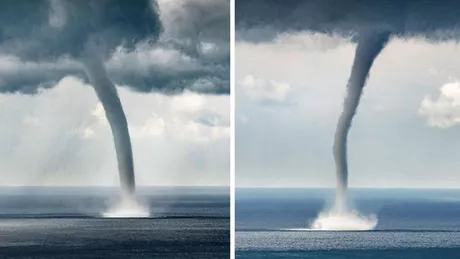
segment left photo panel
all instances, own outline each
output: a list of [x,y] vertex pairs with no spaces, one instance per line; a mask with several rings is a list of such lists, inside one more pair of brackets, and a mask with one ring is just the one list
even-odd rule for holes
[[0,161],[0,258],[230,258],[230,149],[231,131],[230,108],[230,0],[85,0],[7,0],[0,3]]

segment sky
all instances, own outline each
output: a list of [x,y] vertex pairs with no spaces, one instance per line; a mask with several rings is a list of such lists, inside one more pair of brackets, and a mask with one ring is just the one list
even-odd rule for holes
[[[103,110],[91,87],[75,77],[65,77],[51,90],[46,90],[35,96],[17,94],[11,95],[0,95],[1,110],[0,117],[3,122],[0,131],[1,142],[0,151],[0,172],[2,179],[2,185],[118,185],[118,175],[116,159],[111,132]],[[132,140],[136,178],[138,185],[206,185],[227,185],[229,166],[229,97],[225,95],[219,96],[210,96],[188,92],[179,95],[169,96],[157,93],[147,94],[137,93],[121,87],[119,93],[127,117]]]
[[[185,1],[158,0],[158,14],[163,29],[155,42],[139,42],[133,52],[119,47],[105,62],[109,75],[117,86],[121,101],[127,117],[133,147],[135,172],[137,185],[182,186],[225,186],[229,185],[230,98],[228,94],[229,76],[229,4],[227,0],[209,2],[205,0]],[[0,130],[0,185],[7,186],[40,185],[119,186],[117,164],[112,135],[101,104],[97,99],[94,90],[82,76],[81,67],[77,60],[67,56],[46,60],[30,59],[23,53],[15,54],[14,43],[0,45],[0,119],[2,123]],[[61,12],[59,2],[51,1],[54,13],[50,20],[51,27],[55,26],[54,18],[60,18],[59,26],[66,26],[65,11]],[[201,12],[209,12],[214,15],[202,16]],[[35,44],[24,44],[24,48]],[[39,36],[30,40],[40,40]]]
[[[236,183],[238,187],[335,187],[335,168],[332,153],[333,139],[337,121],[342,108],[346,84],[351,68],[356,44],[345,37],[295,31],[278,34],[272,41],[237,41],[235,45],[236,53]],[[460,161],[458,157],[460,149],[460,74],[459,45],[453,41],[429,43],[419,37],[406,39],[392,39],[375,61],[356,116],[353,121],[348,141],[349,177],[350,187],[400,188],[460,188]]]

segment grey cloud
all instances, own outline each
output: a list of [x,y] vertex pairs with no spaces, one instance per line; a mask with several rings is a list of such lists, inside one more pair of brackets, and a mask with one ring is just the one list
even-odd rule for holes
[[[86,1],[72,0],[51,1],[45,0],[39,0],[33,1],[29,0],[24,2],[10,1],[2,1],[2,10],[1,39],[1,52],[17,56],[24,60],[52,60],[64,56],[71,56],[79,59],[85,46],[89,41],[97,43],[107,55],[120,45],[130,49],[134,48],[138,42],[157,38],[162,28],[155,7],[147,0],[128,1],[118,0],[90,0]],[[25,20],[20,22],[17,26],[18,20]]]
[[83,76],[80,66],[77,62],[67,59],[61,59],[54,62],[45,62],[39,63],[19,60],[17,57],[8,56],[0,57],[0,92],[5,93],[13,93],[17,92],[29,94],[35,94],[41,89],[51,88],[56,85],[57,82],[67,75],[71,75],[71,74]]
[[[215,1],[201,0],[190,1],[186,0],[176,0],[173,5],[170,1],[159,1],[160,13],[165,30],[163,34],[166,41],[172,41],[181,46],[187,52],[191,55],[201,55],[209,61],[226,57],[228,58],[230,39],[230,1],[226,0],[217,0]],[[207,48],[206,45],[212,45],[211,49]]]
[[[187,68],[181,67],[179,74],[184,75],[178,79],[161,78],[159,82],[170,86],[165,88],[175,91],[184,89],[186,87],[193,91],[206,93],[229,94],[230,35],[230,0],[217,0],[213,1],[203,0],[198,0],[192,1],[184,0],[170,1],[160,0],[158,3],[164,31],[160,38],[158,45],[163,49],[177,51],[195,63]],[[157,75],[162,77],[168,74],[166,73]]]
[[266,41],[274,39],[278,34],[283,33],[305,31],[318,32],[330,34],[339,34],[343,36],[352,37],[361,32],[372,30],[387,31],[394,36],[403,37],[420,36],[435,41],[453,39],[458,40],[460,36],[458,30],[460,23],[460,18],[459,14],[460,2],[453,0],[432,1],[428,0],[375,1],[357,0],[344,1],[340,0],[291,0],[287,1],[273,0],[236,0],[236,18],[237,36],[240,40],[255,41]]

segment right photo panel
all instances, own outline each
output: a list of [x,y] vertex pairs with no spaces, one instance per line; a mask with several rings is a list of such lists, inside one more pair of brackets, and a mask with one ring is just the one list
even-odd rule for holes
[[235,134],[236,187],[235,194],[236,258],[459,258],[460,250],[460,46],[460,1],[400,0],[372,1],[352,0],[235,0]]

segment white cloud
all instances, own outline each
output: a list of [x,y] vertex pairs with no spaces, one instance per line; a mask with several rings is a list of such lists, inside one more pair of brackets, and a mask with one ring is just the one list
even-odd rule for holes
[[[130,133],[133,138],[140,139],[161,138],[165,137],[174,141],[185,141],[195,143],[202,143],[215,141],[224,138],[229,138],[230,127],[228,121],[228,114],[216,109],[216,100],[212,101],[213,97],[187,91],[179,95],[171,96],[166,96],[159,94],[152,94],[146,102],[138,101],[149,105],[142,107],[146,110],[133,115],[138,119],[133,120],[133,116],[129,108],[125,107],[125,111],[129,122]],[[91,115],[95,117],[97,124],[107,127],[108,124],[103,107],[99,101],[95,108],[91,111]],[[94,136],[91,133],[84,133],[84,128],[78,130],[78,134],[86,138]],[[89,122],[87,125],[92,127],[94,135],[100,130],[94,122]],[[124,89],[120,91],[120,98],[124,101],[124,96],[127,91]],[[226,107],[219,104],[219,109]]]
[[200,111],[204,109],[206,104],[206,98],[202,95],[190,92],[186,92],[182,94],[177,96],[173,96],[171,103],[171,108],[173,112],[195,113]]
[[452,82],[444,85],[440,88],[440,92],[438,97],[435,101],[430,96],[426,96],[421,103],[418,113],[420,115],[426,117],[428,125],[432,127],[446,128],[451,127],[455,125],[460,123],[460,82]]
[[251,75],[246,75],[240,83],[240,85],[244,91],[247,96],[251,99],[257,101],[273,101],[281,103],[286,102],[288,98],[289,93],[291,92],[292,88],[288,83],[275,81],[276,80],[267,80],[255,77]]
[[158,137],[163,136],[165,133],[166,124],[164,119],[159,115],[155,113],[152,113],[151,117],[146,118],[143,124],[139,129],[137,128],[132,128],[131,126],[130,132],[132,137],[135,138],[139,138]]
[[104,109],[101,103],[99,102],[96,106],[91,112],[92,115],[97,118],[99,123],[102,125],[108,125],[108,123]]
[[83,139],[87,139],[92,137],[95,136],[95,133],[91,127],[85,127],[82,132],[81,137]]
[[141,129],[143,133],[154,136],[162,136],[165,130],[165,123],[162,117],[161,117],[155,113],[153,113],[151,117],[146,119],[145,123]]

